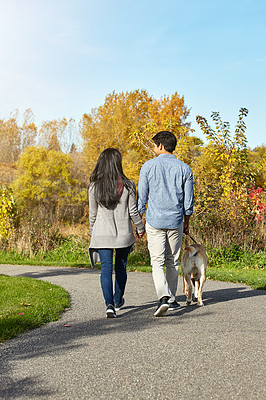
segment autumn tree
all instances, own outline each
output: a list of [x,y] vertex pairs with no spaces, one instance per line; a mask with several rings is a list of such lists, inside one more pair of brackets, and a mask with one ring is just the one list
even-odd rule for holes
[[44,146],[50,150],[61,151],[65,153],[73,152],[73,150],[77,150],[81,146],[81,142],[75,120],[71,118],[68,121],[65,117],[61,119],[56,119],[49,121],[44,121],[41,126],[38,135],[38,145]]
[[16,224],[17,216],[17,208],[13,196],[13,192],[11,188],[3,187],[0,186],[0,244],[2,239],[6,239],[12,234]]
[[65,118],[62,119],[43,122],[39,131],[38,140],[38,144],[45,147],[50,150],[59,151],[61,150],[60,141],[61,136],[62,136],[67,125],[67,122]]
[[16,165],[17,164],[10,164],[0,163],[0,185],[3,186],[10,186],[12,182],[16,177],[17,170]]
[[19,120],[19,115],[17,111],[10,115],[9,119],[5,120],[0,120],[0,157],[2,163],[11,164],[15,163],[18,159],[19,155],[23,152],[26,147],[34,144],[37,134],[37,128],[34,122],[34,117],[32,112],[29,108],[23,115],[22,123]]
[[184,99],[176,93],[170,97],[165,96],[158,100],[149,95],[147,91],[143,90],[137,90],[129,92],[123,92],[118,94],[114,92],[107,96],[103,105],[92,110],[91,114],[84,114],[80,127],[81,134],[84,140],[84,153],[87,161],[88,171],[92,170],[100,153],[107,147],[113,147],[117,148],[121,151],[123,158],[123,162],[125,171],[131,179],[137,181],[139,170],[144,161],[154,156],[152,150],[151,137],[160,130],[166,129],[170,130],[177,135],[179,142],[188,135],[190,128],[190,124],[185,121],[190,112],[184,104]]
[[262,187],[265,191],[266,187],[266,146],[264,145],[260,145],[262,146],[258,146],[251,150],[250,148],[248,151],[248,156],[250,163],[256,172],[257,172],[255,178],[255,185],[258,187]]
[[130,136],[132,146],[137,152],[140,165],[148,159],[155,156],[152,150],[153,146],[152,138],[158,131],[165,130],[171,131],[177,138],[177,146],[174,153],[178,158],[184,161],[188,158],[189,143],[192,143],[188,135],[191,131],[189,122],[186,122],[189,112],[184,102],[184,97],[181,97],[176,93],[171,96],[165,96],[158,100],[153,98],[148,107],[149,115],[149,121],[139,129],[133,131]]
[[31,109],[28,109],[24,112],[23,117],[23,121],[20,127],[20,153],[22,153],[28,146],[32,146],[35,144],[37,135],[37,127],[34,121],[34,115]]
[[14,194],[18,203],[22,207],[31,208],[42,205],[46,208],[47,212],[54,214],[57,208],[69,203],[72,204],[81,202],[85,200],[87,194],[80,189],[79,183],[72,175],[72,161],[69,156],[59,151],[54,150],[50,150],[44,147],[28,147],[21,156],[18,165],[18,177],[14,182],[13,186],[14,190]]
[[256,175],[256,171],[250,164],[248,156],[247,141],[245,134],[246,127],[244,120],[248,113],[247,109],[241,108],[233,136],[231,135],[229,122],[223,122],[218,112],[212,113],[211,117],[215,124],[215,130],[210,126],[205,118],[200,116],[195,117],[197,121],[208,140],[208,145],[204,147],[201,156],[193,162],[194,170],[196,197],[196,210],[197,222],[201,221],[206,230],[213,229],[217,232],[219,229],[223,231],[223,236],[222,241],[225,241],[225,237],[230,231],[231,238],[247,233],[252,224],[252,210],[250,206],[249,190],[253,183]]

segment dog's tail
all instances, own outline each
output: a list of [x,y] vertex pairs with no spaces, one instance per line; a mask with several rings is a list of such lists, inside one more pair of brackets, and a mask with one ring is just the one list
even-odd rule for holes
[[194,246],[186,246],[185,249],[186,250],[189,252],[189,257],[195,256],[196,255],[198,251],[197,250]]

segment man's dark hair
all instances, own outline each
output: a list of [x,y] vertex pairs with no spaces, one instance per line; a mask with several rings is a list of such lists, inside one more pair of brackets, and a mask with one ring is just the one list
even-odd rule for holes
[[153,141],[158,147],[160,143],[161,144],[163,145],[165,150],[168,152],[172,153],[175,149],[177,142],[177,140],[174,134],[168,131],[159,131],[152,139]]

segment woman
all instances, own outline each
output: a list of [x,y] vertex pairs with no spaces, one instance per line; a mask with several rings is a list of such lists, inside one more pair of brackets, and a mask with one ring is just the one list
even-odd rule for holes
[[[142,220],[137,210],[136,201],[136,191],[134,183],[125,177],[122,168],[122,158],[120,153],[117,149],[111,148],[107,148],[100,155],[95,168],[90,177],[89,194],[89,218],[91,233],[91,240],[89,252],[92,266],[98,261],[98,255],[101,263],[101,286],[106,306],[106,318],[112,318],[116,317],[116,311],[120,310],[124,304],[124,293],[127,277],[126,266],[128,256],[135,241],[131,221],[136,225],[138,237],[143,237],[145,229]],[[112,279],[113,261],[113,249],[115,249],[115,291],[113,295],[113,283]]]

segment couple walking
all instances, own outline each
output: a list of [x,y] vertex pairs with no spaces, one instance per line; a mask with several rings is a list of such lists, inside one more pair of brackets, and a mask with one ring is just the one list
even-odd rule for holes
[[[164,316],[167,310],[177,310],[180,306],[176,301],[176,294],[178,279],[178,260],[180,253],[183,233],[189,233],[189,220],[193,210],[194,197],[193,190],[193,178],[191,168],[179,160],[172,154],[177,144],[176,138],[171,132],[162,131],[153,136],[155,158],[148,161],[141,167],[138,186],[138,198],[136,202],[136,191],[134,183],[125,177],[122,168],[122,160],[120,152],[113,148],[108,148],[101,153],[90,179],[89,192],[89,217],[91,233],[91,241],[89,250],[92,267],[97,261],[101,261],[101,286],[106,306],[106,318],[115,318],[117,313],[124,305],[124,294],[127,277],[126,267],[128,256],[135,241],[131,221],[136,227],[138,238],[144,237],[145,229],[142,219],[147,203],[146,222],[146,230],[154,283],[158,299],[158,305],[154,317]],[[114,292],[112,277],[114,248],[115,250],[115,279]],[[163,271],[166,264],[166,273]]]

